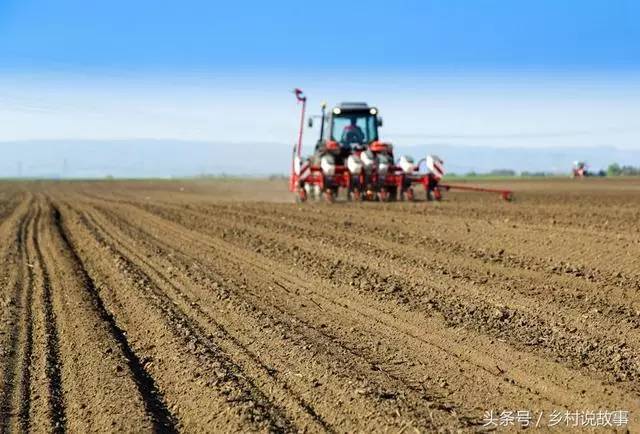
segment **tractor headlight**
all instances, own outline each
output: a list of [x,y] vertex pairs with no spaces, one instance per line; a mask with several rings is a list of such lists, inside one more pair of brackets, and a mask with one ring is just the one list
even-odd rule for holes
[[333,109],[333,113],[336,115],[342,114],[341,113],[341,109],[337,107]]
[[370,110],[370,114],[372,115],[376,115],[377,113],[377,109],[375,108],[371,108]]

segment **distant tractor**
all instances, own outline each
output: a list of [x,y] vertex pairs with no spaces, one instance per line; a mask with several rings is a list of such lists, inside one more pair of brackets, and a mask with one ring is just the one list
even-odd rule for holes
[[590,176],[587,163],[583,161],[575,161],[573,165],[573,169],[572,174],[573,174],[573,178],[583,178],[589,176]]

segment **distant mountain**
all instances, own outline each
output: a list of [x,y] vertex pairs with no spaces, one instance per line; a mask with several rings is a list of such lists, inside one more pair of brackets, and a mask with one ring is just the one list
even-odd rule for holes
[[[30,141],[0,142],[0,177],[87,178],[102,178],[107,176],[132,178],[196,176],[206,174],[219,174],[262,176],[274,174],[288,174],[290,166],[291,145],[279,143],[225,143],[160,140],[69,141],[58,140],[54,141]],[[543,148],[506,148],[479,146],[464,146],[444,144],[396,146],[396,155],[408,154],[420,159],[430,153],[439,155],[445,162],[448,172],[465,173],[472,171],[481,173],[497,169],[512,169],[518,171],[541,171],[561,173],[568,173],[574,160],[586,160],[594,171],[614,163],[640,166],[640,151],[623,150],[612,147],[584,148],[555,147]]]
[[289,172],[291,147],[287,145],[268,143],[218,143],[165,140],[61,141],[47,141],[0,142],[0,177],[12,177],[16,176],[58,178],[100,178],[108,176],[134,178],[163,177],[180,177],[210,174],[250,175],[262,176]]

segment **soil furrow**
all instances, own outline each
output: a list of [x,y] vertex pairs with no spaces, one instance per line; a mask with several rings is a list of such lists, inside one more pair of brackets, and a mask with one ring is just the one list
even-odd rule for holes
[[[469,306],[463,300],[450,294],[452,284],[460,293],[469,292],[470,287],[478,287],[474,282],[464,286],[448,276],[435,277],[400,263],[387,268],[404,271],[390,274],[378,265],[382,258],[359,253],[360,263],[353,263],[353,254],[342,254],[339,249],[328,244],[319,252],[313,242],[305,242],[307,237],[289,236],[272,227],[261,227],[257,220],[243,225],[238,218],[227,220],[214,217],[207,220],[186,220],[178,216],[173,216],[189,228],[223,236],[227,241],[234,242],[240,247],[249,248],[294,266],[304,265],[309,272],[329,279],[336,280],[359,287],[385,299],[391,298],[420,310],[437,311],[453,324],[467,324],[501,339],[507,339],[523,349],[545,349],[553,355],[569,362],[572,367],[592,366],[601,371],[607,372],[613,381],[624,381],[636,391],[640,380],[640,365],[636,354],[626,341],[611,339],[608,332],[614,325],[602,331],[599,336],[591,336],[582,330],[582,322],[575,322],[581,329],[573,329],[573,324],[562,325],[556,317],[558,309],[544,310],[527,302],[526,297],[518,304],[502,305],[494,294],[496,287],[489,293],[476,290],[475,302]],[[439,279],[442,283],[436,286],[424,287],[422,276],[434,282]],[[479,303],[481,298],[488,298],[488,303]],[[580,317],[575,313],[566,316]]]
[[23,373],[29,362],[30,346],[30,332],[29,327],[31,323],[30,302],[31,282],[23,276],[29,276],[27,264],[25,245],[29,227],[33,217],[31,208],[29,203],[26,214],[20,217],[16,230],[14,242],[11,249],[5,252],[4,263],[10,258],[17,266],[14,270],[9,287],[13,287],[12,293],[5,295],[2,318],[2,322],[8,326],[8,330],[6,331],[8,342],[2,349],[3,356],[3,385],[0,402],[0,426],[4,430],[12,426],[14,421],[19,426],[22,414],[21,404],[24,393],[24,380]]
[[[365,358],[362,354],[358,354],[351,349],[346,347],[339,341],[322,331],[315,330],[316,333],[321,335],[324,339],[329,338],[331,339],[330,347],[336,345],[347,352],[353,357],[362,358],[365,364],[365,370],[370,371],[373,366],[375,370],[383,373],[388,379],[402,383],[407,387],[414,390],[419,391],[421,397],[425,397],[426,390],[418,388],[408,384],[401,379],[394,376],[392,372],[387,371],[369,359]],[[253,304],[249,300],[250,309],[244,311],[242,315],[252,315],[252,312],[259,311],[265,308],[259,304],[263,305],[267,301],[263,298],[260,304],[253,300]],[[195,303],[191,301],[192,308],[197,311],[211,322],[216,323],[212,316],[213,315],[207,313]],[[172,257],[176,255],[180,250],[171,249],[166,251]],[[443,408],[448,408],[450,412],[454,410],[449,403],[443,404]],[[304,320],[297,316],[295,323],[299,322],[310,327],[308,324],[305,324]],[[248,298],[240,295],[241,303],[247,303]],[[288,326],[289,322],[280,320],[278,323],[279,325]],[[228,280],[223,283],[224,287],[229,287],[230,282]],[[225,333],[224,332],[226,338],[236,341],[234,338]],[[280,310],[276,313],[288,315],[283,310]],[[209,265],[205,266],[203,263],[202,269],[209,269]],[[173,280],[183,280],[178,277],[173,276]],[[293,334],[297,332],[288,327],[287,328]],[[248,285],[244,284],[242,288],[248,289]],[[113,234],[116,232],[110,229],[109,233]],[[136,239],[144,239],[144,237],[140,238],[138,233]],[[333,357],[341,357],[338,353]],[[308,346],[306,342],[303,346],[304,347]],[[291,341],[291,335],[287,340]],[[335,375],[339,375],[339,371],[337,371]],[[304,352],[303,348],[299,349]],[[106,232],[104,228],[102,232]],[[254,355],[251,359],[255,359]],[[411,409],[410,405],[407,409]],[[157,247],[155,247],[156,251],[157,253]],[[245,279],[247,276],[245,272]],[[348,381],[348,377],[347,379],[344,381]],[[216,283],[216,288],[218,287]]]
[[[610,293],[618,295],[618,300],[622,288],[631,289],[640,287],[640,275],[595,269],[584,265],[551,261],[547,258],[542,258],[506,252],[503,248],[489,249],[454,241],[449,241],[426,232],[414,223],[399,225],[397,213],[387,213],[394,217],[382,218],[375,223],[375,227],[362,223],[367,218],[361,218],[357,210],[343,213],[333,212],[325,214],[326,210],[314,213],[304,213],[304,219],[300,217],[300,213],[286,208],[271,210],[259,209],[255,206],[229,207],[220,206],[194,207],[185,208],[177,205],[166,205],[136,204],[152,211],[166,212],[168,207],[179,215],[185,213],[196,213],[204,217],[214,216],[215,220],[242,221],[254,224],[266,220],[283,228],[296,228],[299,234],[316,239],[320,239],[333,236],[331,232],[318,232],[325,222],[338,219],[345,221],[344,227],[349,230],[339,233],[350,239],[365,244],[359,248],[370,250],[382,239],[402,248],[410,249],[418,244],[422,252],[428,251],[435,253],[430,260],[442,264],[441,255],[449,261],[452,255],[457,259],[456,267],[465,267],[469,271],[479,267],[473,260],[493,266],[499,265],[505,268],[532,275],[536,272],[545,275],[563,276],[565,280],[557,282],[566,285],[573,283],[575,287],[584,288],[585,284],[589,285],[590,292],[600,293],[603,298],[599,300],[592,300],[592,305],[598,303],[609,306],[607,314],[623,309],[627,320],[638,321],[634,307],[620,305],[616,307]],[[577,294],[575,289],[564,291],[562,286],[554,286],[553,291],[564,297],[572,297],[572,302],[578,305],[585,299]],[[388,252],[381,244],[378,249],[381,253]],[[404,258],[407,252],[402,252],[399,256]]]
[[[325,430],[331,431],[330,427],[325,420],[315,412],[313,408],[302,398],[292,392],[284,382],[280,381],[270,368],[265,365],[256,355],[249,350],[233,336],[217,321],[213,315],[207,313],[175,283],[175,279],[168,278],[165,274],[133,249],[125,247],[122,241],[118,241],[122,248],[112,242],[105,241],[104,235],[109,233],[112,240],[117,239],[112,232],[108,232],[95,221],[84,214],[81,219],[87,226],[98,240],[110,246],[111,250],[121,255],[128,257],[145,268],[146,277],[155,281],[159,280],[172,289],[177,296],[195,315],[184,312],[184,316],[193,317],[197,321],[198,315],[205,319],[199,323],[200,327],[213,327],[217,335],[221,335],[226,340],[230,341],[254,363],[268,376],[274,378],[285,391],[293,395],[302,411],[306,411],[317,424]],[[126,253],[119,249],[126,248]]]
[[92,299],[95,309],[100,319],[106,323],[111,335],[122,351],[144,403],[146,409],[154,423],[154,430],[168,433],[177,432],[174,419],[165,404],[152,377],[145,369],[139,358],[132,349],[123,330],[119,328],[112,315],[105,306],[93,281],[87,273],[81,259],[70,242],[59,212],[58,208],[53,206],[53,220],[56,229],[60,234],[66,248],[77,265],[77,273],[82,283]]
[[[211,334],[206,332],[184,312],[178,303],[168,297],[162,288],[154,283],[155,279],[137,265],[124,254],[117,254],[115,258],[118,264],[118,269],[134,288],[139,289],[140,294],[148,303],[156,308],[166,319],[166,325],[171,329],[173,334],[181,341],[181,351],[186,351],[193,354],[201,368],[209,365],[210,371],[205,377],[214,377],[203,386],[209,387],[213,386],[218,389],[221,397],[229,395],[229,391],[233,391],[234,396],[225,398],[229,402],[237,402],[239,410],[256,423],[256,428],[263,427],[269,427],[277,431],[292,431],[291,423],[281,412],[279,408],[271,403],[263,393],[242,372],[227,356],[211,338]],[[100,234],[94,231],[93,235],[97,241],[112,248]],[[182,407],[192,404],[190,402],[180,403]],[[198,370],[198,377],[206,375]],[[188,409],[184,408],[181,410],[187,413]]]
[[[618,412],[604,429],[630,433],[640,430],[640,180],[613,179],[512,181],[517,200],[507,203],[488,195],[448,192],[442,202],[287,204],[286,180],[220,180],[25,182],[0,182],[0,432],[484,432],[488,415],[527,413],[543,431],[569,429],[571,422],[548,426],[554,416],[575,417],[578,425],[590,414]],[[523,427],[517,419],[494,427],[499,431]],[[495,187],[505,183],[478,180],[478,184]]]
[[[31,378],[33,374],[32,358],[33,354],[34,321],[32,309],[34,293],[35,277],[33,269],[33,259],[30,255],[26,245],[22,245],[23,259],[25,262],[27,270],[27,276],[24,283],[25,287],[24,306],[24,332],[25,338],[23,346],[22,371],[20,401],[20,425],[23,432],[29,432],[30,428],[31,396]],[[35,229],[37,219],[30,221],[31,228],[30,230],[32,243],[36,236]]]
[[[191,245],[195,243],[201,242],[205,239],[201,236],[197,236],[192,239],[185,238],[181,245]],[[170,227],[166,225],[159,229],[157,237],[162,239],[166,237],[171,231]],[[145,228],[150,228],[150,225],[155,221],[148,216],[145,216],[143,220],[141,220],[145,222],[143,224]],[[133,222],[133,216],[131,212],[127,212],[128,220],[129,224]],[[232,253],[228,251],[228,245],[227,248],[227,255]],[[245,254],[244,260],[246,261],[248,258]],[[266,270],[264,271],[268,273],[274,271],[272,270],[268,271]]]
[[123,430],[134,423],[143,431],[152,431],[153,421],[144,409],[144,401],[137,388],[133,373],[128,369],[127,360],[118,342],[113,338],[108,323],[103,320],[97,310],[92,297],[82,278],[82,271],[65,242],[57,222],[55,209],[50,199],[41,196],[39,203],[41,210],[34,246],[42,282],[42,302],[44,313],[42,321],[46,344],[45,374],[49,381],[50,416],[55,430],[68,430],[74,432],[113,430]]
[[46,347],[46,374],[49,381],[49,405],[51,413],[51,428],[53,432],[60,433],[65,432],[66,428],[65,403],[62,387],[62,361],[60,355],[60,347],[57,323],[57,316],[53,308],[50,277],[49,272],[45,264],[40,244],[39,233],[41,225],[40,212],[36,217],[34,228],[34,244],[36,259],[40,265],[40,270],[42,275],[44,316],[45,323]]

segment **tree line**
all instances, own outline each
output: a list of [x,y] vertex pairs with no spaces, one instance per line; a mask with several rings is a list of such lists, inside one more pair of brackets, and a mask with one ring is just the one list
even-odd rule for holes
[[[543,177],[558,176],[558,173],[543,171],[523,171],[519,173],[517,171],[510,169],[494,169],[489,172],[483,173],[472,171],[463,174],[453,173],[449,173],[448,176],[453,177],[459,176],[468,177],[514,177],[518,176],[525,177]],[[613,163],[608,166],[606,170],[592,171],[587,172],[587,176],[608,176],[612,177],[619,176],[640,176],[640,167],[628,165],[621,165],[617,163]]]
[[624,165],[622,166],[617,163],[614,163],[609,165],[606,172],[608,176],[640,176],[640,167],[636,167],[629,165]]

